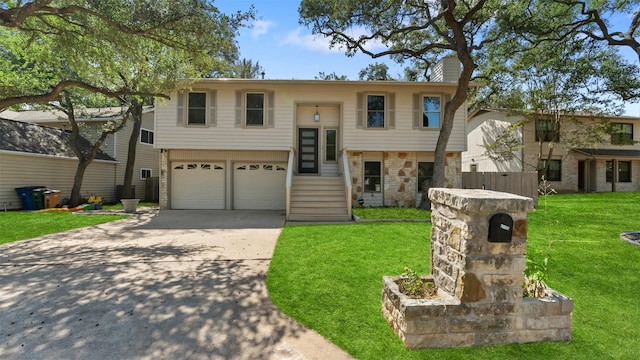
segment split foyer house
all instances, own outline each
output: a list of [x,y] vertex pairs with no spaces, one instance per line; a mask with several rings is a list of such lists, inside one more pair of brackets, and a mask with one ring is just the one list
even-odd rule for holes
[[[283,80],[245,79],[202,79],[195,82],[190,90],[173,93],[170,100],[156,105],[156,145],[161,155],[160,209],[262,209],[285,210],[289,220],[342,220],[351,218],[351,206],[358,206],[358,198],[362,199],[364,206],[415,206],[420,194],[419,184],[432,175],[435,146],[443,117],[444,103],[455,93],[460,66],[456,59],[446,59],[435,68],[430,82]],[[458,110],[447,150],[446,179],[448,187],[460,187],[461,152],[466,149],[465,125],[467,113],[465,104]]]
[[[537,171],[538,154],[542,155],[542,167],[548,161],[547,171],[543,174],[552,188],[559,192],[597,192],[620,191],[640,191],[640,118],[627,116],[610,116],[604,119],[611,125],[611,135],[604,135],[605,141],[597,144],[567,145],[580,135],[579,129],[603,120],[586,114],[577,114],[558,130],[553,121],[541,119],[523,122],[524,117],[519,115],[510,116],[506,111],[490,110],[478,110],[470,115],[467,126],[468,140],[468,150],[462,153],[462,170],[468,172],[510,172]],[[488,155],[485,146],[493,144],[510,126],[523,123],[511,132],[511,145],[514,149],[509,157],[496,159]],[[547,160],[550,150],[550,143],[554,143],[551,158]]]
[[[89,194],[100,196],[107,202],[114,202],[119,200],[119,192],[123,183],[128,153],[128,145],[133,126],[130,120],[124,128],[107,138],[101,149],[113,162],[113,170],[106,171],[100,178],[100,186],[95,188],[90,177],[85,177],[82,189],[82,196]],[[158,201],[158,189],[146,189],[147,178],[158,177],[160,168],[159,151],[155,148],[154,109],[147,106],[143,111],[141,132],[138,140],[132,185],[135,189],[136,198]],[[69,121],[65,113],[54,110],[10,111],[6,110],[0,113],[0,119],[6,119],[31,124],[36,124],[58,129],[70,129]],[[16,172],[11,175],[12,181],[3,183],[4,198],[18,200],[12,187],[17,187],[33,185],[44,185],[54,189],[54,185],[47,181],[47,174],[57,177],[59,169],[51,163],[37,165],[38,176],[29,172]],[[83,109],[76,116],[76,121],[84,126],[83,132],[90,134],[95,133],[90,128],[99,128],[109,121],[118,121],[122,119],[122,108],[117,107]],[[72,186],[77,159],[72,152],[64,156],[70,157],[72,172],[65,176],[65,182],[56,182],[55,188],[62,190],[62,197],[69,197]],[[24,141],[37,142],[41,140],[27,132]],[[35,160],[29,157],[26,164],[32,163],[36,166]],[[9,172],[5,168],[6,160],[1,163],[3,172]]]

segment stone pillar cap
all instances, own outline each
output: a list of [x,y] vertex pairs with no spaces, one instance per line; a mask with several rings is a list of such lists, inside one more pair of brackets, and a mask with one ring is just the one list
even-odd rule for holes
[[478,189],[460,189],[438,188],[431,188],[429,191],[429,198],[432,203],[441,203],[465,212],[477,212],[490,211],[489,206],[497,210],[500,209],[507,211],[530,211],[534,209],[533,199],[509,193]]

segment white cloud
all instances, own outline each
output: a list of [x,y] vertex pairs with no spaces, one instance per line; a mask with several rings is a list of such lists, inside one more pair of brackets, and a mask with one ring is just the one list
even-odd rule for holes
[[[286,45],[293,45],[308,50],[324,53],[337,53],[344,52],[344,47],[339,46],[330,47],[330,38],[320,35],[302,34],[302,28],[298,28],[289,32],[279,45],[283,46]],[[375,41],[371,41],[367,43],[367,49],[374,51],[385,47],[377,40]],[[353,37],[360,36],[366,33],[364,29],[358,28],[348,32],[349,35]]]
[[257,39],[259,37],[268,33],[269,29],[275,26],[275,24],[273,21],[263,20],[256,20],[253,24],[252,30],[251,32],[251,36],[253,39]]

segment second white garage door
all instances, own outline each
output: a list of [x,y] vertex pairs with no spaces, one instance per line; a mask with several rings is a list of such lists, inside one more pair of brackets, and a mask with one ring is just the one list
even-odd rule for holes
[[234,163],[234,209],[276,210],[284,210],[286,198],[285,190],[286,172],[286,163]]
[[171,209],[225,209],[225,172],[223,163],[203,162],[173,162],[171,166]]

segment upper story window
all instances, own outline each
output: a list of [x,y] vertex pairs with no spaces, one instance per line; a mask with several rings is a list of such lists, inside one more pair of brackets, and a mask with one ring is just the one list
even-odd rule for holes
[[215,126],[216,119],[215,118],[215,92],[211,91],[193,91],[189,92],[178,92],[178,105],[177,124],[185,126]]
[[367,128],[385,128],[385,95],[367,95]]
[[238,91],[236,94],[236,126],[241,127],[261,128],[262,127],[273,127],[274,115],[274,108],[273,104],[274,100],[274,93],[267,91]]
[[439,96],[423,96],[423,115],[422,126],[428,128],[440,128],[441,110],[441,100]]
[[612,123],[611,143],[618,145],[633,144],[633,124],[627,123]]
[[442,96],[438,95],[431,95],[420,93],[415,93],[413,100],[413,129],[439,129],[441,124],[442,116]]
[[245,116],[247,126],[264,126],[265,104],[265,93],[247,93],[246,96],[246,118]]
[[140,143],[153,145],[154,143],[154,132],[151,130],[146,129],[142,128],[140,132]]
[[395,94],[391,93],[357,93],[357,123],[355,127],[369,129],[386,129],[395,127],[394,114],[395,98]]
[[535,120],[535,141],[552,142],[559,142],[559,131],[558,122],[551,120]]

